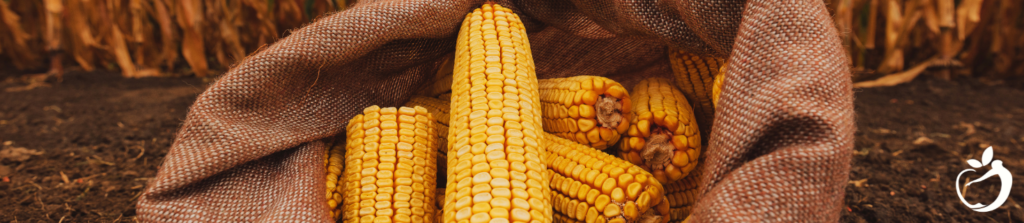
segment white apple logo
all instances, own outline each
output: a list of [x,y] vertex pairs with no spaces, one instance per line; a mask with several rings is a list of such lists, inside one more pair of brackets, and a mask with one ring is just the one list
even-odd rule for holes
[[980,203],[972,204],[968,203],[964,198],[961,192],[961,188],[959,184],[961,175],[966,172],[975,172],[975,169],[966,169],[960,172],[956,179],[956,187],[959,198],[966,206],[978,212],[988,212],[994,210],[1002,205],[1008,198],[1012,182],[1012,174],[1002,165],[1002,161],[998,160],[992,161],[993,157],[992,147],[990,146],[983,152],[982,161],[971,159],[967,160],[967,162],[971,167],[980,168],[991,163],[991,169],[981,177],[969,182],[964,186],[969,186],[973,183],[983,181],[988,178],[995,175],[999,176],[1001,183],[1000,193],[999,194],[994,202],[987,206]]

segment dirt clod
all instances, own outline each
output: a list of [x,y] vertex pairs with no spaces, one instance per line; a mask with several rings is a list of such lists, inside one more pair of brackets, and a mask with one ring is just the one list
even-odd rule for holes
[[14,148],[7,148],[0,150],[0,161],[6,160],[7,161],[19,162],[23,162],[29,159],[33,156],[43,155],[43,152],[36,150],[27,149],[22,147],[16,147]]
[[14,172],[12,168],[8,166],[4,165],[0,165],[0,176],[8,176],[12,174]]

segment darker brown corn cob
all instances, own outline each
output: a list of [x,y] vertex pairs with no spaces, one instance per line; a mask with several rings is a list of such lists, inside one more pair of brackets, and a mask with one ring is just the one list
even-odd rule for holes
[[713,88],[722,68],[724,67],[726,60],[721,58],[707,57],[692,54],[679,50],[669,50],[670,62],[675,78],[675,82],[683,94],[691,103],[696,120],[701,132],[706,134],[710,133],[711,125],[714,115],[714,97]]
[[666,197],[670,207],[670,218],[671,222],[681,222],[688,217],[697,201],[698,185],[699,187],[698,181],[700,177],[699,171],[694,171],[695,174],[691,174],[681,180],[665,185],[666,193]]

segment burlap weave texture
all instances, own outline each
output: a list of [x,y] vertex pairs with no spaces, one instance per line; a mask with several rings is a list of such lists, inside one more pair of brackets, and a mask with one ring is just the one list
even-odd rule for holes
[[[666,51],[670,46],[701,55],[727,57],[731,60],[701,174],[701,199],[694,211],[693,221],[837,221],[849,169],[854,127],[849,71],[837,32],[821,0],[752,0],[748,1],[702,0],[658,1],[633,0],[495,1],[515,11],[525,20],[539,78],[591,75],[608,76],[629,88],[643,77],[656,76],[672,77]],[[138,220],[154,222],[199,221],[331,221],[321,194],[324,190],[323,143],[318,140],[341,133],[348,119],[369,105],[399,106],[428,81],[445,60],[451,57],[460,21],[483,1],[414,0],[410,1],[361,1],[347,10],[317,20],[276,43],[246,58],[200,95],[190,111],[157,175],[139,199]]]

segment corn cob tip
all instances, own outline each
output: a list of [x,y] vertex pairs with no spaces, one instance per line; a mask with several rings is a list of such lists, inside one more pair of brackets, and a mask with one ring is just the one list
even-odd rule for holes
[[647,164],[653,169],[663,169],[670,165],[672,156],[675,149],[671,142],[673,136],[672,132],[664,128],[656,128],[652,130],[647,143],[641,151],[641,157],[644,161]]
[[638,222],[641,223],[662,223],[664,219],[668,219],[662,216],[655,214],[653,210],[650,210],[646,212],[641,217]]
[[605,77],[583,75],[564,78],[556,78],[540,80],[540,89],[544,118],[544,130],[561,137],[602,150],[616,143],[624,133],[628,130],[631,111],[631,103],[629,95],[621,84]]
[[605,95],[601,95],[599,100],[595,104],[595,109],[597,113],[597,117],[598,123],[601,127],[613,128],[617,129],[623,119],[622,108],[622,100],[618,98],[603,96]]
[[694,116],[694,111],[685,97],[673,84],[666,79],[660,78],[648,78],[637,84],[630,95],[633,106],[628,136],[620,146],[622,157],[627,160],[642,167],[653,174],[661,183],[668,183],[681,179],[690,173],[696,165],[701,146],[698,125]]

